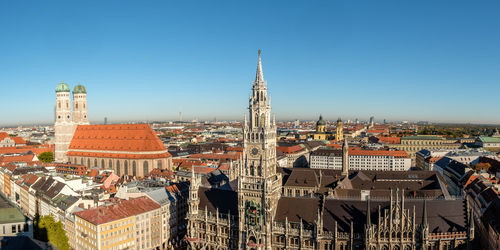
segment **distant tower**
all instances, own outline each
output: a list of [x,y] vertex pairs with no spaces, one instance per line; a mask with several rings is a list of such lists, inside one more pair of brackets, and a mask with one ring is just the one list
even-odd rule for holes
[[316,124],[316,132],[321,133],[325,133],[326,131],[326,123],[323,119],[322,114],[321,116],[320,114],[319,119]]
[[179,121],[182,122],[182,112],[179,112]]
[[349,172],[349,160],[348,147],[348,143],[346,139],[345,138],[343,143],[342,150],[343,151],[342,158],[342,175],[344,176],[348,176]]
[[73,92],[73,119],[74,123],[78,125],[81,124],[89,124],[88,120],[87,103],[87,96],[86,88],[82,85],[79,84],[74,87]]
[[67,162],[66,152],[67,152],[71,139],[72,139],[75,127],[72,118],[71,106],[70,93],[70,89],[68,84],[62,82],[56,86],[56,120],[54,125],[55,135],[55,154],[54,158],[55,162]]
[[104,124],[106,125],[108,122],[107,117],[104,117]]
[[338,118],[336,126],[336,141],[342,141],[344,139],[343,132],[343,123],[341,119],[342,118]]
[[372,116],[370,117],[369,126],[372,127],[374,126],[374,117]]

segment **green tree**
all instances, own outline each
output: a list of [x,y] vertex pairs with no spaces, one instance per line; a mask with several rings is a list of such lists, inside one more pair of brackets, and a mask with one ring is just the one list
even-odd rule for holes
[[44,152],[39,155],[38,154],[38,158],[41,162],[48,163],[53,162],[54,160],[54,156],[53,152],[49,151],[45,152]]
[[61,222],[55,222],[55,221],[51,214],[50,216],[46,216],[40,217],[39,216],[35,217],[34,226],[34,234],[36,239],[43,241],[48,241],[52,244],[57,248],[61,250],[69,250],[70,248],[68,241],[68,238]]

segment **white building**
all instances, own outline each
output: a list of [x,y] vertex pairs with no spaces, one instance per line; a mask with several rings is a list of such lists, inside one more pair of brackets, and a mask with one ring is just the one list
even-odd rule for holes
[[[375,170],[398,171],[407,171],[411,166],[411,159],[406,152],[402,151],[376,150],[364,150],[356,148],[349,149],[349,170]],[[342,170],[342,150],[330,149],[320,149],[311,153],[310,158],[310,168],[333,169],[338,170]]]

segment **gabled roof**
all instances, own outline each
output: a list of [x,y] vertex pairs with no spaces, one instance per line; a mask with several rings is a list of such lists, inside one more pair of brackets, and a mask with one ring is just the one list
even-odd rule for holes
[[290,186],[309,187],[319,187],[319,179],[315,171],[311,171],[308,169],[301,169],[297,168],[293,170],[291,174],[288,178],[284,186]]
[[156,209],[160,208],[160,205],[159,205],[148,197],[144,196],[143,197],[128,199],[130,200],[120,200],[115,203],[111,205],[105,206],[100,206],[96,208],[80,211],[75,213],[75,215],[95,225],[98,225],[140,214]]
[[11,139],[13,139],[16,145],[19,144],[26,144],[26,141],[21,137],[11,137]]
[[11,137],[7,134],[9,133],[4,132],[0,132],[0,141],[8,137]]
[[172,157],[156,134],[148,124],[113,124],[111,125],[79,125],[76,130],[70,145],[68,153],[69,156],[89,156],[113,158],[134,158],[138,159]]

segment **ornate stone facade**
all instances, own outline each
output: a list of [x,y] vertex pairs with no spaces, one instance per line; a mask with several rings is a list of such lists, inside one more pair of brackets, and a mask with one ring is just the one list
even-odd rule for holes
[[[235,178],[229,188],[216,188],[204,187],[200,178],[192,174],[188,203],[189,205],[187,233],[185,240],[189,249],[339,249],[413,250],[418,249],[466,249],[473,238],[473,227],[468,209],[462,199],[429,199],[421,198],[405,199],[410,195],[410,191],[392,194],[371,200],[369,189],[365,198],[351,198],[341,199],[327,195],[345,180],[355,187],[358,179],[367,182],[376,180],[366,180],[366,174],[361,174],[356,178],[349,178],[354,175],[349,170],[348,162],[344,160],[342,170],[336,171],[328,170],[330,175],[324,176],[320,170],[318,179],[313,172],[319,170],[307,169],[299,169],[308,173],[298,174],[293,178],[293,169],[276,168],[276,122],[270,120],[270,106],[267,96],[267,88],[263,78],[260,51],[256,78],[253,84],[253,93],[249,104],[250,119],[243,124],[244,142],[243,158],[234,166],[238,171],[230,175]],[[343,159],[348,158],[348,144],[344,141]],[[412,176],[407,176],[408,182],[412,182]]]

